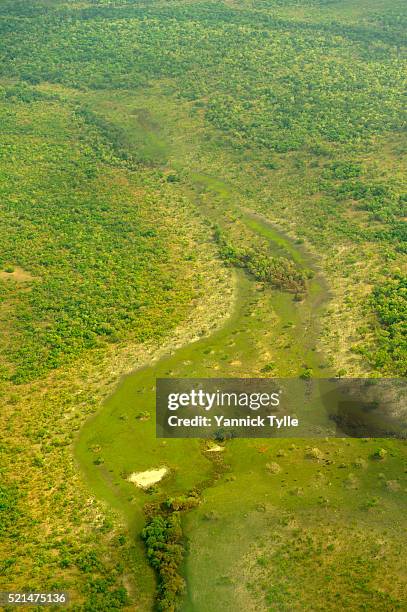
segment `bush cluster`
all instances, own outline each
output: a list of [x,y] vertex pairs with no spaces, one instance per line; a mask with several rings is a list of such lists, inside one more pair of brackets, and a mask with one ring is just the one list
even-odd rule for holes
[[227,241],[221,230],[216,229],[214,235],[216,241],[219,245],[219,251],[220,255],[225,261],[231,265],[243,268],[249,272],[258,280],[269,284],[276,288],[281,289],[300,296],[306,292],[306,282],[309,275],[306,271],[298,268],[294,262],[284,257],[276,257],[271,255],[266,248],[261,249],[247,248],[236,248]]
[[184,556],[183,537],[179,512],[173,512],[167,516],[157,515],[151,518],[141,533],[147,550],[147,556],[152,567],[156,570],[158,576],[157,611],[173,612],[176,608],[177,603],[185,588],[185,582],[180,573],[180,569]]

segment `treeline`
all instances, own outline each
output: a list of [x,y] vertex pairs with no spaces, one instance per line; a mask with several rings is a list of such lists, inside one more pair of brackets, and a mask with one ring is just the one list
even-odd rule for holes
[[[104,146],[100,135],[123,151],[122,134],[90,113],[79,117],[70,104],[45,100],[25,87],[15,86],[0,92],[0,119],[5,137],[0,156],[2,179],[0,183],[2,229],[0,236],[0,303],[7,305],[9,334],[0,336],[0,379],[26,383],[78,358],[85,351],[120,341],[130,336],[140,342],[161,336],[179,322],[194,290],[182,271],[187,265],[181,258],[171,270],[167,265],[170,251],[183,237],[170,231],[171,218],[184,214],[165,181],[155,171],[128,172],[111,147]],[[21,280],[12,274],[15,267],[24,270]],[[142,186],[143,196],[134,196]],[[157,181],[162,192],[157,196]]]
[[[237,148],[250,144],[281,152],[297,149],[315,137],[320,137],[332,142],[354,142],[388,130],[402,129],[403,103],[401,41],[388,27],[370,26],[356,28],[346,23],[311,22],[281,19],[258,11],[234,10],[220,2],[146,6],[119,2],[81,8],[72,3],[72,8],[51,9],[39,18],[4,19],[0,24],[0,48],[3,58],[0,71],[3,76],[21,78],[34,83],[44,80],[81,88],[132,88],[142,86],[155,79],[175,79],[175,88],[182,97],[203,104],[207,119],[226,134]],[[14,13],[10,4],[3,14]],[[351,41],[355,43],[351,54],[348,47]]]
[[23,82],[24,83],[17,83],[13,85],[4,87],[0,86],[0,100],[15,102],[21,102],[29,104],[34,102],[43,101],[56,101],[60,98],[55,94],[49,94],[45,92],[42,92],[30,86]]
[[380,327],[377,331],[378,348],[370,356],[376,368],[386,373],[395,373],[402,377],[407,376],[407,276],[399,275],[382,285],[375,288],[372,297],[372,305],[377,315]]
[[157,573],[159,581],[156,606],[157,610],[164,612],[171,612],[175,610],[176,603],[185,590],[185,582],[179,572],[184,556],[184,548],[182,544],[182,532],[179,512],[175,512],[167,517],[158,515],[152,518],[142,532],[142,537],[146,546],[148,560]]
[[107,120],[87,107],[76,106],[76,115],[84,120],[87,125],[94,127],[97,131],[99,136],[102,137],[106,144],[113,148],[115,156],[122,161],[127,162],[127,166],[131,168],[137,164],[137,160],[135,156],[127,136],[125,130]]
[[[373,180],[364,176],[366,170],[360,162],[350,159],[344,159],[327,164],[324,169],[318,182],[319,189],[329,196],[342,207],[346,203],[346,210],[362,211],[368,213],[367,223],[355,225],[348,224],[348,236],[357,241],[364,240],[372,242],[388,242],[398,252],[405,253],[407,248],[407,226],[404,219],[407,215],[407,194],[402,190],[403,186],[390,178],[386,179],[382,178]],[[342,231],[345,231],[346,223],[342,223]],[[330,214],[335,214],[334,208]]]
[[304,270],[298,268],[295,263],[284,257],[276,257],[271,255],[266,248],[236,248],[229,243],[220,228],[216,227],[214,230],[214,238],[219,246],[219,251],[220,255],[224,261],[233,266],[244,268],[258,280],[279,289],[293,293],[300,299],[305,294],[307,286],[307,279],[311,277],[311,272]]
[[181,513],[198,505],[199,499],[197,493],[193,492],[189,495],[166,499],[158,508],[148,509],[153,512],[142,532],[141,536],[145,544],[150,565],[155,569],[158,577],[158,587],[156,601],[156,609],[160,612],[174,612],[185,590],[185,581],[180,573],[185,554],[185,546],[181,522]]

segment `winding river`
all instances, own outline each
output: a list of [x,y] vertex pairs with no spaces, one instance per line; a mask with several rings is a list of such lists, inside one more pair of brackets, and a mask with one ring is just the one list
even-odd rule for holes
[[[310,255],[260,217],[247,212],[242,216],[248,228],[268,239],[271,253],[292,258],[297,264],[313,268],[315,274],[309,285],[307,295],[302,302],[295,301],[292,294],[262,286],[242,270],[237,270],[236,296],[234,311],[224,326],[213,334],[181,348],[165,356],[152,366],[142,368],[127,376],[97,414],[84,425],[76,445],[76,455],[89,486],[96,496],[121,513],[137,543],[134,550],[134,565],[136,569],[138,589],[144,592],[154,592],[154,577],[146,562],[142,543],[138,543],[137,537],[144,525],[143,505],[164,495],[179,495],[206,481],[210,482],[213,464],[208,455],[203,452],[199,440],[161,440],[155,438],[155,380],[159,377],[232,377],[263,376],[262,371],[267,371],[267,376],[297,376],[304,367],[312,368],[316,376],[324,367],[323,358],[316,349],[320,329],[319,321],[328,293],[323,279]],[[150,496],[127,480],[128,474],[167,465],[171,472]]]

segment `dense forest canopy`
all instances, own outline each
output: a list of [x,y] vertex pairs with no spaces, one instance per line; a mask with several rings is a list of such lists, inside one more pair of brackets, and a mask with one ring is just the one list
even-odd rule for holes
[[[380,137],[401,132],[405,123],[404,91],[405,79],[404,14],[401,3],[377,3],[377,11],[360,14],[356,25],[345,10],[341,21],[331,12],[339,3],[324,1],[268,1],[232,3],[216,2],[119,2],[94,0],[90,2],[2,2],[0,8],[1,56],[0,74],[4,80],[0,95],[3,105],[3,132],[8,141],[2,155],[6,164],[33,152],[29,139],[50,129],[55,143],[46,145],[52,159],[67,157],[62,176],[57,162],[55,180],[51,186],[52,173],[48,173],[40,189],[45,195],[39,208],[25,209],[25,188],[19,177],[11,178],[3,194],[8,196],[16,180],[22,196],[15,195],[4,206],[5,220],[15,223],[16,212],[21,228],[18,240],[9,233],[1,251],[4,262],[15,261],[18,249],[21,267],[28,267],[18,243],[29,238],[28,226],[49,200],[52,207],[62,198],[69,204],[64,217],[64,206],[58,204],[60,229],[69,220],[71,232],[77,222],[105,223],[97,220],[96,203],[92,201],[92,220],[81,205],[80,214],[74,212],[73,199],[88,201],[99,171],[97,157],[106,158],[106,153],[85,142],[90,128],[81,126],[84,121],[108,135],[109,142],[124,140],[115,128],[102,124],[85,108],[62,112],[76,133],[83,131],[81,151],[62,150],[55,140],[61,119],[41,123],[41,116],[57,111],[58,95],[39,93],[35,87],[44,82],[64,85],[81,91],[143,88],[164,80],[171,93],[191,103],[196,112],[203,112],[207,122],[222,133],[226,143],[236,150],[257,149],[267,155],[279,154],[308,150],[310,159],[326,155],[326,148],[359,149],[371,146]],[[369,213],[372,224],[354,228],[347,220],[339,230],[353,239],[388,243],[405,252],[406,230],[406,192],[391,178],[365,180],[359,160],[348,159],[330,162],[317,179],[319,190],[338,203]],[[81,339],[81,331],[74,343],[90,348],[108,317],[113,330],[118,331],[117,314],[107,317],[106,294],[99,306],[106,313],[97,317]],[[50,291],[46,284],[36,287],[34,308],[41,317],[41,291]],[[38,117],[31,128],[21,124],[20,113]],[[72,186],[82,180],[75,193],[60,195],[62,184]],[[61,362],[52,348],[53,357],[41,356],[42,365]],[[52,256],[42,243],[44,265],[51,266]],[[130,304],[140,304],[143,300],[133,296],[123,317],[129,317]],[[67,236],[59,248],[74,252]],[[103,265],[104,274],[112,276],[114,264]],[[67,276],[61,281],[50,278],[49,283],[66,286]],[[55,341],[44,338],[41,344],[51,347]],[[123,221],[117,222],[116,231],[123,231]],[[62,353],[71,351],[63,342]],[[39,149],[43,165],[48,163]],[[83,326],[84,310],[78,320]],[[153,246],[158,257],[157,238]],[[25,361],[19,348],[18,359]]]

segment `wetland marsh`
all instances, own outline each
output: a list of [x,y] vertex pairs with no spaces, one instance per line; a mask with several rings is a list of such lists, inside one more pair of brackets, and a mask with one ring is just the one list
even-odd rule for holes
[[0,398],[4,415],[0,499],[2,591],[57,590],[69,592],[72,612],[140,611],[185,612],[319,612],[343,610],[393,612],[406,609],[406,444],[397,439],[241,439],[209,441],[155,438],[154,396],[156,377],[404,377],[407,371],[406,318],[406,148],[404,136],[405,0],[171,0],[3,0],[0,4],[0,117],[3,130],[0,157]]

